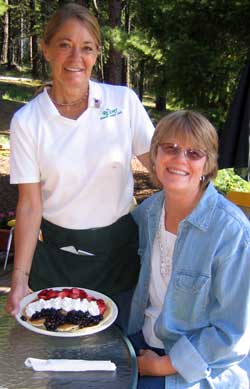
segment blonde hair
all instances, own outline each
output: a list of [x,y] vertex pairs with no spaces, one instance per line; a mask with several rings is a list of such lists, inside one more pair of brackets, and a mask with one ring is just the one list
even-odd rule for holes
[[98,50],[101,48],[101,34],[99,24],[95,16],[85,7],[75,3],[68,3],[57,10],[52,16],[49,20],[44,30],[43,39],[44,44],[48,45],[53,37],[65,23],[70,19],[74,18],[80,21],[87,29],[94,39]]
[[150,153],[150,170],[152,182],[159,187],[163,187],[158,179],[155,172],[155,161],[159,145],[164,142],[166,142],[171,138],[181,139],[184,143],[191,143],[193,147],[206,151],[207,157],[204,169],[204,175],[200,185],[205,188],[211,179],[216,177],[218,169],[218,165],[217,161],[218,157],[218,137],[217,132],[213,125],[201,114],[194,111],[184,110],[174,112],[167,115],[162,118],[157,125],[151,142]]

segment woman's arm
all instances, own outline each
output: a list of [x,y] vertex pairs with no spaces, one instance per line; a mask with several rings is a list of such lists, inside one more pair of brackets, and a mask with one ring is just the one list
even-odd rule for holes
[[209,319],[210,325],[199,329],[195,331],[190,331],[189,335],[183,336],[177,341],[170,351],[169,355],[172,363],[176,369],[184,378],[188,382],[194,382],[209,376],[212,368],[223,368],[238,363],[246,357],[249,351],[250,345],[250,306],[249,302],[250,294],[250,268],[249,264],[250,252],[249,242],[241,240],[238,232],[234,240],[234,247],[231,245],[233,251],[230,257],[221,257],[220,263],[215,272],[213,279],[212,291],[213,295],[211,299],[209,311]]
[[6,311],[13,315],[17,314],[19,307],[19,303],[22,298],[29,293],[28,280],[34,252],[36,246],[39,233],[42,215],[42,205],[40,183],[32,183],[30,184],[23,184],[19,185],[19,193],[16,216],[15,237],[15,246],[14,267],[12,277],[11,289],[6,306]]

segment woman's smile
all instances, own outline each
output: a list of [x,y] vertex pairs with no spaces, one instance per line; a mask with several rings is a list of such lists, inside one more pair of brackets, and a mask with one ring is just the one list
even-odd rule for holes
[[82,72],[83,70],[83,68],[72,68],[66,67],[64,68],[66,71],[73,72]]
[[188,173],[184,171],[176,169],[177,168],[167,168],[167,171],[171,174],[177,175],[184,176],[188,175]]

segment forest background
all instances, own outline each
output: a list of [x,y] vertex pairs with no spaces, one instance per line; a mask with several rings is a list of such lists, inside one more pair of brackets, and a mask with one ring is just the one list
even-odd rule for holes
[[[245,63],[250,48],[250,4],[249,0],[100,0],[74,1],[89,7],[98,18],[102,29],[103,41],[102,53],[96,71],[96,77],[109,83],[129,85],[134,88],[142,99],[145,92],[153,94],[155,98],[156,109],[162,112],[168,106],[193,108],[202,111],[210,117],[218,128],[222,126],[236,87],[239,74]],[[57,7],[70,1],[52,0],[0,0],[0,43],[1,63],[10,68],[14,65],[27,67],[34,79],[48,79],[48,69],[39,50],[39,41],[44,24]]]
[[[224,124],[239,81],[239,77],[248,57],[250,44],[250,27],[249,23],[250,7],[250,0],[84,0],[74,1],[91,9],[98,19],[101,27],[103,40],[102,51],[97,64],[94,77],[100,81],[115,84],[127,85],[135,90],[143,102],[151,100],[147,108],[155,123],[168,110],[183,108],[195,109],[205,114],[217,128],[219,135]],[[0,75],[10,75],[15,74],[35,80],[44,81],[49,80],[49,70],[38,47],[44,25],[52,13],[60,6],[71,1],[52,0],[0,0]],[[222,182],[226,181],[223,175]]]

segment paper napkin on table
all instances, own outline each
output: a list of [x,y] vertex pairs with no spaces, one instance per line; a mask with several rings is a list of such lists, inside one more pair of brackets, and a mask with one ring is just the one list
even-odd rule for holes
[[99,370],[106,371],[112,371],[116,370],[116,366],[113,362],[109,361],[93,360],[84,360],[62,359],[48,359],[48,360],[32,358],[27,358],[25,361],[25,365],[32,368],[36,371],[76,371],[74,372],[81,371],[95,371]]

